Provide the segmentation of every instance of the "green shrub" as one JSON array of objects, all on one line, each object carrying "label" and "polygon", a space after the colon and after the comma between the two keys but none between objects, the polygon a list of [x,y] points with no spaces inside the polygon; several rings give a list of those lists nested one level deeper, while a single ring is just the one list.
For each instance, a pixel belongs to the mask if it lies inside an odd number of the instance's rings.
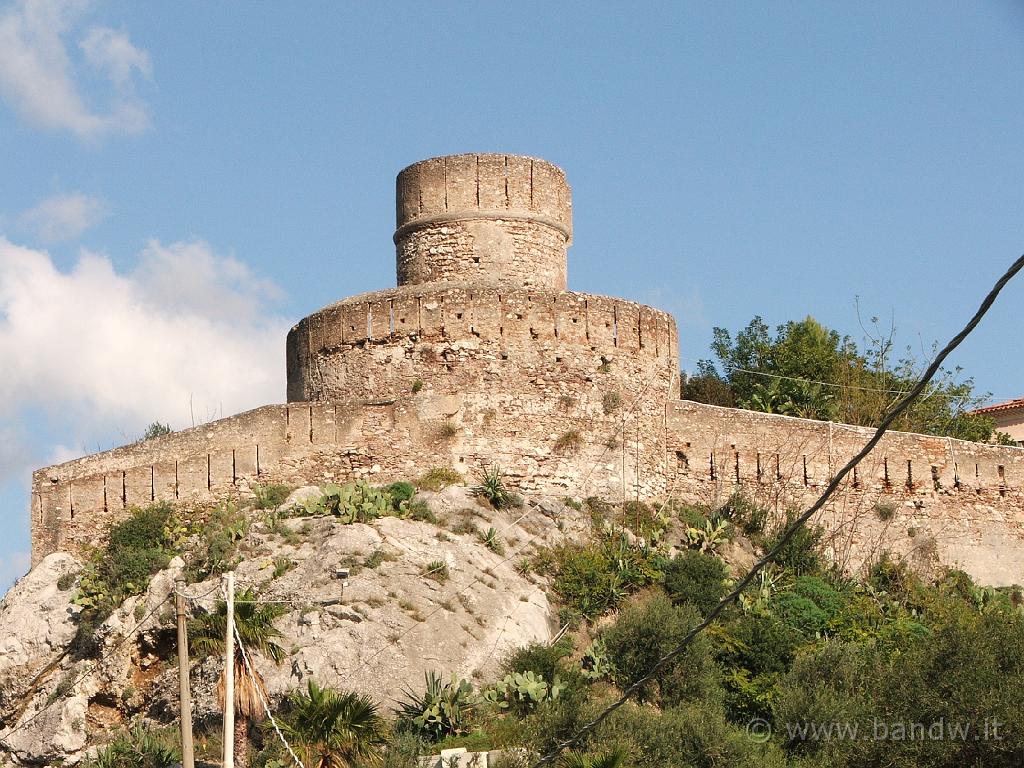
[{"label": "green shrub", "polygon": [[141,440],[146,441],[158,437],[170,434],[173,432],[169,425],[155,421],[146,427]]},{"label": "green shrub", "polygon": [[[775,562],[781,566],[792,570],[798,575],[818,572],[821,568],[821,560],[818,548],[824,532],[818,527],[808,523],[800,527],[783,547],[775,558]],[[785,524],[776,529],[765,542],[765,551],[773,549],[782,538],[784,533],[793,523],[796,517],[795,513],[787,512]]]},{"label": "green shrub", "polygon": [[842,611],[844,603],[843,597],[835,588],[819,577],[815,576],[805,575],[797,578],[791,588],[792,592],[810,600],[825,613],[827,620],[831,620]]},{"label": "green shrub", "polygon": [[408,519],[436,524],[439,521],[426,501],[414,499],[403,503],[399,516]]},{"label": "green shrub", "polygon": [[896,506],[894,504],[887,502],[879,502],[875,504],[873,509],[876,516],[880,521],[886,522],[891,520],[895,517],[897,510]]},{"label": "green shrub", "polygon": [[144,593],[153,575],[166,566],[175,553],[169,540],[171,532],[171,510],[169,505],[162,503],[131,510],[129,517],[110,526],[107,533],[105,546],[93,552],[84,566],[73,602],[82,608],[73,645],[78,655],[90,655],[97,650],[94,641],[95,630],[126,598]]},{"label": "green shrub", "polygon": [[[565,544],[551,550],[552,566],[554,571],[553,588],[557,595],[569,606],[585,618],[592,619],[617,606],[627,593],[607,553],[600,548]],[[539,571],[547,571],[547,564],[540,563]]]},{"label": "green shrub", "polygon": [[804,634],[811,637],[824,630],[828,620],[828,615],[810,599],[791,591],[786,591],[778,594],[773,601],[773,610],[786,624]]},{"label": "green shrub", "polygon": [[383,563],[395,560],[395,556],[381,548],[377,548],[368,556],[363,563],[364,568],[375,569]]},{"label": "green shrub", "polygon": [[704,527],[710,514],[710,510],[702,506],[687,504],[681,504],[677,505],[673,504],[671,508],[666,510],[671,513],[674,513],[681,523],[687,528],[699,528]]},{"label": "green shrub", "polygon": [[559,680],[560,687],[559,694],[561,698],[584,697],[586,681],[578,665],[567,663],[568,656],[572,651],[572,640],[567,634],[557,642],[551,645],[535,643],[514,651],[502,664],[502,671],[506,674],[532,672],[547,681]]},{"label": "green shrub", "polygon": [[726,625],[723,631],[726,640],[720,652],[720,659],[729,666],[745,668],[754,674],[775,674],[784,672],[793,660],[796,649],[801,641],[799,633],[772,614],[747,613],[737,617]]},{"label": "green shrub", "polygon": [[254,486],[255,504],[255,508],[260,510],[267,509],[275,509],[285,502],[291,491],[288,486],[279,484],[268,484]]},{"label": "green shrub", "polygon": [[235,564],[236,552],[239,541],[246,535],[250,522],[246,515],[230,502],[224,502],[214,508],[198,528],[200,533],[200,540],[197,546],[189,553],[187,574],[190,580],[199,581],[228,570]]},{"label": "green shrub", "polygon": [[735,491],[719,511],[720,514],[733,523],[747,536],[753,536],[763,533],[769,517],[769,511],[759,505],[739,491]]},{"label": "green shrub", "polygon": [[649,505],[643,502],[635,500],[628,500],[622,507],[622,520],[636,535],[647,535],[653,531],[665,529],[668,520],[664,518]]},{"label": "green shrub", "polygon": [[573,612],[588,619],[593,619],[618,605],[627,595],[662,579],[664,566],[667,561],[663,553],[647,546],[633,544],[624,536],[608,537],[587,545],[564,544],[544,551],[534,560],[537,570],[544,575],[553,575],[553,590]]},{"label": "green shrub", "polygon": [[614,519],[615,509],[614,505],[598,497],[592,496],[584,499],[584,504],[590,513],[592,526],[596,529],[600,529],[603,524]]},{"label": "green shrub", "polygon": [[976,585],[971,576],[962,570],[949,568],[938,580],[936,585],[942,590],[948,593],[957,595],[963,599],[968,601],[972,601],[976,589]]},{"label": "green shrub", "polygon": [[602,396],[602,408],[605,414],[610,414],[617,410],[621,406],[622,400],[621,394],[617,391],[609,391]]},{"label": "green shrub", "polygon": [[916,585],[918,581],[905,562],[894,560],[888,552],[883,552],[879,560],[869,568],[868,583],[877,589],[900,596],[905,594]]},{"label": "green shrub", "polygon": [[533,643],[515,650],[503,661],[502,668],[505,673],[533,671],[549,681],[563,671],[562,661],[571,653],[572,647],[571,641],[564,636],[563,641],[550,645],[543,643]]},{"label": "green shrub", "polygon": [[628,765],[638,768],[663,768],[670,766],[701,768],[785,768],[786,762],[781,750],[772,743],[763,744],[749,736],[744,729],[727,722],[720,708],[709,702],[694,702],[660,711],[628,703],[612,714],[588,741],[587,747],[595,750],[612,745],[625,749],[630,755]]},{"label": "green shrub", "polygon": [[580,433],[576,430],[569,430],[559,436],[554,445],[554,452],[565,454],[575,454],[580,450],[583,444],[583,439]]},{"label": "green shrub", "polygon": [[391,499],[393,508],[397,510],[401,507],[402,503],[410,501],[416,493],[416,488],[412,483],[400,481],[389,485],[384,489]]},{"label": "green shrub", "polygon": [[175,740],[170,735],[146,729],[141,725],[137,725],[128,732],[115,738],[110,744],[100,750],[93,760],[87,760],[84,764],[86,768],[168,768],[181,761],[181,755]]},{"label": "green shrub", "polygon": [[57,581],[57,587],[59,591],[66,591],[71,589],[74,585],[77,579],[77,575],[74,573],[65,573],[60,576]]},{"label": "green shrub", "polygon": [[703,615],[707,615],[727,593],[726,581],[728,574],[724,563],[714,555],[693,550],[689,550],[679,554],[665,565],[664,578],[664,586],[674,603],[690,603]]},{"label": "green shrub", "polygon": [[[691,606],[674,606],[669,598],[662,594],[655,594],[645,600],[628,605],[621,611],[614,624],[601,634],[607,656],[614,670],[612,678],[620,688],[626,688],[649,672],[663,655],[675,648],[701,618]],[[698,635],[679,656],[666,666],[653,682],[647,683],[638,690],[638,698],[669,706],[685,701],[716,697],[718,690],[718,674],[710,652],[710,643],[705,635]]]}]

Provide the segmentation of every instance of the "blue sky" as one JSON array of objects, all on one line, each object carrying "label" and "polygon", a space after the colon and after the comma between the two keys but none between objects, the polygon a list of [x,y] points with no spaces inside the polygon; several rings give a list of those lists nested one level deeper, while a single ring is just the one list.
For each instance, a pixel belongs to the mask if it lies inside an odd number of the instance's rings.
[{"label": "blue sky", "polygon": [[[36,0],[0,3],[0,346],[5,362],[0,394],[0,591],[27,567],[29,473],[32,468],[131,440],[155,419],[177,427],[284,398],[284,333],[292,322],[337,298],[393,284],[394,175],[409,162],[449,152],[494,151],[539,155],[565,168],[574,193],[575,243],[570,252],[570,288],[642,300],[677,314],[684,368],[707,356],[712,326],[738,329],[759,313],[772,325],[808,315],[860,339],[857,311],[894,321],[899,344],[922,350],[954,333],[995,279],[1024,248],[1024,5],[1018,2],[557,4],[545,3],[147,3]],[[954,360],[997,400],[1024,395],[1018,313],[1024,285],[1014,284]]]}]

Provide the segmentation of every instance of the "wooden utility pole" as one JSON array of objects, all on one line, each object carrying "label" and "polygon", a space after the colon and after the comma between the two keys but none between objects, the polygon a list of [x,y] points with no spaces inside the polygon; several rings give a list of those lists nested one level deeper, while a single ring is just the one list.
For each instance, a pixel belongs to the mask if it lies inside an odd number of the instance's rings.
[{"label": "wooden utility pole", "polygon": [[224,753],[223,768],[234,768],[234,607],[234,573],[229,571],[226,575],[226,629],[225,652],[225,692],[223,734]]},{"label": "wooden utility pole", "polygon": [[179,680],[180,710],[180,725],[182,745],[182,768],[195,768],[194,754],[191,699],[190,692],[188,642],[187,638],[185,596],[184,592],[185,584],[184,580],[177,580],[175,590],[175,602],[177,621],[177,637]]}]

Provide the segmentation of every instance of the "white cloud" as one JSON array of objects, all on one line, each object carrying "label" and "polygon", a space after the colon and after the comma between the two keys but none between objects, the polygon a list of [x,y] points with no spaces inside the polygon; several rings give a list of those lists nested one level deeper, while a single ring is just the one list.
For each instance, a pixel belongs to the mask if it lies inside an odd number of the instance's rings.
[{"label": "white cloud", "polygon": [[48,129],[68,130],[80,137],[90,139],[111,133],[137,133],[148,128],[149,120],[145,105],[135,94],[133,73],[151,76],[151,65],[147,54],[133,45],[125,34],[103,27],[94,27],[87,31],[80,44],[87,63],[106,77],[112,86],[109,105],[103,110],[93,110],[87,105],[76,84],[74,67],[65,42],[90,4],[87,0],[19,0],[0,14],[0,94],[30,122]]},{"label": "white cloud", "polygon": [[76,193],[53,196],[44,200],[37,205],[21,214],[18,221],[22,226],[32,230],[41,241],[48,243],[61,242],[75,239],[102,220],[107,215],[107,206],[102,200],[82,194]]},{"label": "white cloud", "polygon": [[14,423],[28,408],[45,410],[68,444],[94,440],[97,434],[139,435],[145,425],[157,419],[177,428],[191,425],[192,414],[202,420],[285,399],[284,340],[289,323],[270,312],[269,301],[278,289],[254,276],[242,262],[215,254],[207,243],[148,243],[134,271],[119,274],[106,256],[84,251],[69,272],[60,272],[46,252],[20,247],[0,237],[0,359],[11,361],[0,378],[0,425]]},{"label": "white cloud", "polygon": [[98,70],[106,74],[114,85],[122,92],[129,92],[133,87],[133,73],[137,71],[146,78],[152,77],[152,67],[148,53],[134,46],[125,33],[104,27],[93,27],[80,44],[88,62]]}]

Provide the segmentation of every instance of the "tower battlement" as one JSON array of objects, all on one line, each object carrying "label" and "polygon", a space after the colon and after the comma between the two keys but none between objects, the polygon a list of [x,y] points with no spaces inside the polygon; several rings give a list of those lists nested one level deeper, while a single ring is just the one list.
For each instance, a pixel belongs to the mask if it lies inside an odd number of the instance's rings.
[{"label": "tower battlement", "polygon": [[428,159],[409,166],[398,174],[396,188],[396,249],[398,286],[403,286],[440,281],[457,281],[481,284],[502,284],[559,291],[566,288],[566,251],[572,240],[571,192],[562,169],[538,158],[498,154],[464,154]]}]

